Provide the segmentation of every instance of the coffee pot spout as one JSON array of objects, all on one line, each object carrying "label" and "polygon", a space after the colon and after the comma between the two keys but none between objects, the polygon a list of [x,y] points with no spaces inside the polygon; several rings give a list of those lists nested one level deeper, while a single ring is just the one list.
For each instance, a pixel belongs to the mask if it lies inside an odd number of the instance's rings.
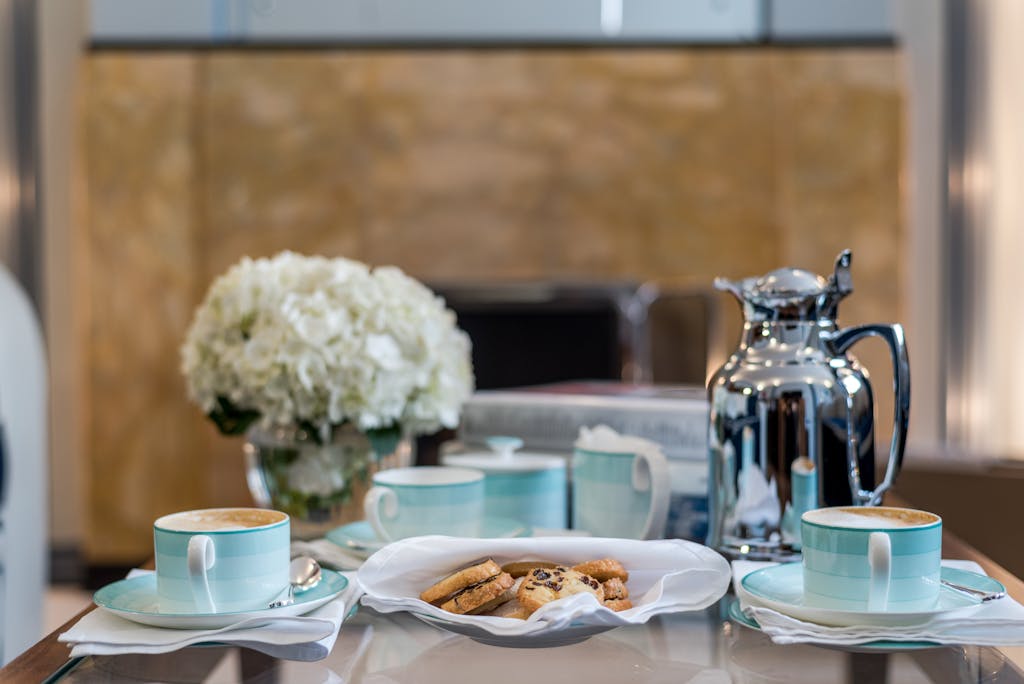
[{"label": "coffee pot spout", "polygon": [[745,292],[745,281],[735,281],[722,277],[716,277],[713,282],[715,289],[731,293],[739,301],[741,305],[745,303],[746,299]]},{"label": "coffee pot spout", "polygon": [[838,302],[854,291],[850,269],[852,261],[852,251],[846,248],[838,256],[835,262],[834,271],[830,277],[823,298],[819,313],[822,318],[835,319],[837,315]]}]

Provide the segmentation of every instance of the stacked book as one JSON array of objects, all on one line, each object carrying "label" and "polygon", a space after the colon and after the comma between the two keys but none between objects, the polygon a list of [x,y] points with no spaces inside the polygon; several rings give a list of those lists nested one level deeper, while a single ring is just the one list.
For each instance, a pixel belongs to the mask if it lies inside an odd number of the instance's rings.
[{"label": "stacked book", "polygon": [[463,445],[482,445],[488,436],[507,435],[523,438],[525,451],[570,455],[580,427],[604,424],[621,433],[645,438],[658,443],[669,460],[672,480],[672,499],[665,537],[704,541],[707,528],[707,436],[708,404],[704,388],[691,386],[662,386],[586,381],[476,392],[464,407],[458,436]]}]

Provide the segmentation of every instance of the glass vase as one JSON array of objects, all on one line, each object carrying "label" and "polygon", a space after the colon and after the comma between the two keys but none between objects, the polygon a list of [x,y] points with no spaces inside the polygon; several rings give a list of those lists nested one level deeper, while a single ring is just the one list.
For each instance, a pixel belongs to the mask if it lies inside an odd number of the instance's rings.
[{"label": "glass vase", "polygon": [[284,511],[290,515],[292,537],[298,539],[312,539],[321,537],[332,528],[363,519],[363,497],[371,486],[373,474],[383,469],[413,465],[413,441],[409,436],[399,439],[390,453],[378,454],[367,436],[352,426],[347,424],[334,428],[320,440],[303,428],[289,426],[270,429],[253,428],[249,430],[244,448],[247,465],[247,480],[250,491],[258,506]]}]

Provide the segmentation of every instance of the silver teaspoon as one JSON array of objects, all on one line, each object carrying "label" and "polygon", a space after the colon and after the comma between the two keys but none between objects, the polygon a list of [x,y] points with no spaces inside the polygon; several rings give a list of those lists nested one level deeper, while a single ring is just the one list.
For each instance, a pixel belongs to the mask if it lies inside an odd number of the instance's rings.
[{"label": "silver teaspoon", "polygon": [[290,562],[290,582],[296,593],[301,593],[309,590],[318,585],[321,580],[322,574],[321,567],[316,559],[309,556],[298,556]]},{"label": "silver teaspoon", "polygon": [[1006,592],[988,592],[961,585],[942,579],[940,584],[952,590],[975,599],[981,602],[986,602],[1003,598]]},{"label": "silver teaspoon", "polygon": [[320,565],[314,558],[307,556],[299,556],[292,560],[289,566],[289,584],[279,597],[269,604],[268,608],[278,608],[293,604],[295,594],[305,592],[314,587],[320,582],[322,575]]}]

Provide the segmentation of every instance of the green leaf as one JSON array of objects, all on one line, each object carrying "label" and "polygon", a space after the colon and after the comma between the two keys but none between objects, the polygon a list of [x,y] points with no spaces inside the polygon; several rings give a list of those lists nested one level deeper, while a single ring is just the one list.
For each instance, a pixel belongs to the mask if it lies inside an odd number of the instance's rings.
[{"label": "green leaf", "polygon": [[222,434],[231,436],[244,434],[249,427],[261,417],[259,411],[240,409],[225,397],[219,396],[217,400],[218,406],[209,413],[209,417],[216,425]]},{"label": "green leaf", "polygon": [[393,425],[386,428],[379,428],[367,430],[365,434],[369,440],[377,458],[379,459],[392,453],[395,451],[402,437],[402,433],[401,428],[397,425]]}]

